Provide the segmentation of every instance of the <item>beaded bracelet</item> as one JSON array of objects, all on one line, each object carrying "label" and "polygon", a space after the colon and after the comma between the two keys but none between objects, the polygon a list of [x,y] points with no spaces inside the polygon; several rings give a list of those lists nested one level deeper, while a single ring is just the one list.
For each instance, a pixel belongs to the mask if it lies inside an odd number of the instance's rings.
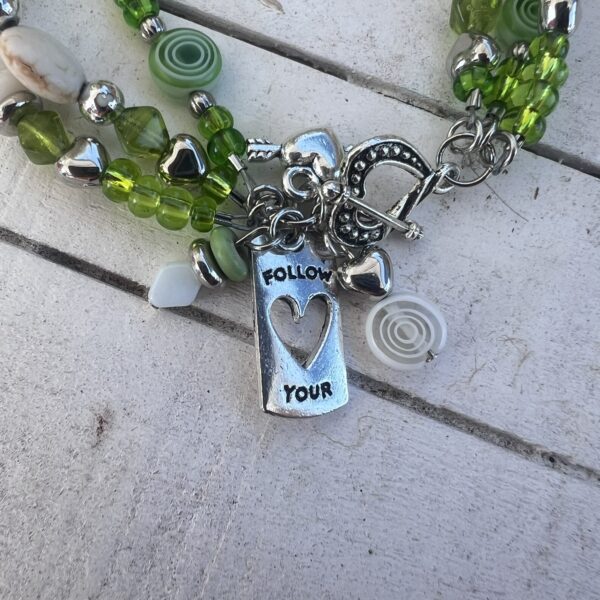
[{"label": "beaded bracelet", "polygon": [[[559,89],[567,80],[568,35],[575,30],[580,13],[577,0],[452,0],[450,24],[460,35],[448,58],[455,96],[466,105],[466,114],[454,123],[439,148],[433,167],[415,147],[398,136],[376,137],[344,149],[330,130],[310,130],[277,145],[262,137],[247,140],[234,126],[233,115],[206,91],[222,70],[222,59],[216,44],[202,32],[183,28],[168,31],[159,14],[158,0],[115,0],[127,22],[150,44],[149,65],[154,81],[167,95],[187,101],[206,146],[186,132],[170,138],[162,114],[153,107],[126,107],[121,89],[109,81],[88,82],[74,55],[46,33],[19,25],[19,0],[1,0],[0,5],[0,57],[7,69],[0,73],[0,132],[16,136],[29,159],[37,165],[54,164],[59,177],[69,185],[101,186],[105,196],[116,203],[126,203],[131,213],[140,218],[154,217],[167,230],[191,229],[211,236],[192,241],[189,261],[165,266],[149,291],[150,302],[157,307],[185,306],[193,302],[201,286],[216,289],[228,279],[239,283],[248,277],[251,263],[262,409],[283,416],[315,416],[335,410],[348,402],[348,386],[342,347],[341,324],[337,287],[378,300],[368,316],[366,333],[369,347],[382,362],[395,369],[414,369],[435,359],[446,343],[447,329],[442,313],[427,299],[407,291],[391,296],[394,269],[389,256],[378,245],[394,230],[413,241],[423,238],[423,229],[409,217],[426,197],[481,183],[507,169],[522,146],[540,141],[546,129],[546,118],[558,104]],[[298,321],[313,298],[326,301],[325,329],[316,348],[301,365],[276,333],[270,309],[277,299],[286,299]],[[146,175],[132,158],[111,159],[99,140],[87,136],[73,140],[56,112],[43,109],[41,98],[63,104],[77,102],[84,117],[96,125],[112,125],[126,155],[156,161],[155,172]],[[384,164],[398,167],[416,178],[415,185],[385,213],[367,201],[366,181],[374,168]],[[247,165],[279,158],[284,168],[280,185],[256,185]],[[227,199],[234,212],[220,212]],[[238,191],[238,178],[246,191]]]}]

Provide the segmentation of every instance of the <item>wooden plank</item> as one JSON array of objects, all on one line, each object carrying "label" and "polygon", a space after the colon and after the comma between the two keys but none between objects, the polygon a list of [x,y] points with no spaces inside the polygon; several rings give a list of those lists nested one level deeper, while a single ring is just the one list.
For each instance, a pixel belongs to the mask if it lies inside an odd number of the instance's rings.
[{"label": "wooden plank", "polygon": [[[371,377],[529,440],[594,467],[600,462],[597,435],[600,409],[595,401],[598,368],[597,301],[600,284],[597,268],[598,229],[590,225],[597,222],[600,190],[598,180],[525,153],[507,176],[495,180],[486,188],[428,203],[416,217],[427,226],[428,240],[412,246],[393,238],[386,246],[395,261],[398,284],[424,293],[439,303],[449,319],[451,345],[433,368],[413,375],[398,374],[380,366],[366,350],[363,331],[368,306],[354,297],[344,300],[348,364]],[[223,36],[215,35],[231,68],[226,71],[216,94],[235,111],[241,129],[251,135],[265,134],[278,141],[296,130],[329,122],[349,144],[403,124],[402,133],[431,157],[448,124],[426,113]],[[66,189],[54,180],[50,170],[29,166],[10,140],[2,139],[0,149],[5,159],[0,167],[0,225],[147,285],[162,262],[183,257],[191,235],[164,232],[153,222],[139,222],[95,193]],[[145,67],[146,48],[120,23],[116,6],[91,7],[90,16],[103,35],[84,36],[78,27],[65,28],[64,18],[79,22],[80,4],[70,0],[61,13],[49,2],[25,10],[25,22],[65,34],[67,45],[79,49],[89,77],[110,78],[121,84],[131,104],[153,104],[164,109],[171,131],[191,131],[194,124],[185,111],[156,92]],[[232,286],[223,294],[202,296],[198,303],[205,309],[249,327],[251,320],[248,286]],[[76,116],[75,107],[68,114],[75,130],[99,135],[118,156],[113,132],[106,129],[96,131]],[[380,187],[380,195],[395,199],[398,193],[393,180]],[[171,26],[185,23],[170,18]]]},{"label": "wooden plank", "polygon": [[528,598],[591,600],[598,597],[599,517],[600,487],[568,477],[354,389],[352,405],[335,415],[309,421],[288,421],[262,414],[256,405],[253,348],[174,314],[155,312],[141,300],[0,243],[0,313],[2,317],[0,420],[0,597],[5,598],[360,598],[471,599]]},{"label": "wooden plank", "polygon": [[[385,94],[441,114],[462,109],[453,96],[445,68],[446,57],[456,37],[448,25],[450,1],[422,0],[417,4],[408,0],[379,0],[376,5],[359,0],[308,0],[299,4],[286,0],[277,1],[249,0],[226,2],[219,0],[163,0],[164,7],[179,14],[269,48]],[[600,9],[592,4],[586,8],[580,28],[572,39],[572,48],[568,59],[571,70],[569,82],[561,91],[561,104],[550,118],[542,151],[600,174],[600,153],[596,132],[600,117],[600,107],[591,99],[599,96],[600,88],[593,56],[600,54]]]}]

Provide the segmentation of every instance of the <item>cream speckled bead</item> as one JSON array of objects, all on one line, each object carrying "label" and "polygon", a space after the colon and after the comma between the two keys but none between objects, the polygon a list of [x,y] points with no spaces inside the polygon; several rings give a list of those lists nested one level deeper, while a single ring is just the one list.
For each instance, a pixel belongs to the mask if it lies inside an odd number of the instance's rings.
[{"label": "cream speckled bead", "polygon": [[41,30],[22,26],[17,26],[4,31],[0,37],[0,57],[10,72],[25,87],[37,95],[56,103],[65,104],[77,101],[81,89],[85,82],[85,74],[80,64],[72,53],[53,37]]}]

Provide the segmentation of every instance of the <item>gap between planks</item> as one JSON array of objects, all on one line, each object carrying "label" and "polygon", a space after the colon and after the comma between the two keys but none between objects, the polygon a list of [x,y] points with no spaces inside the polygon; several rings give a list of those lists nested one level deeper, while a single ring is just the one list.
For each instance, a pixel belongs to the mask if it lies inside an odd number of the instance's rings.
[{"label": "gap between planks", "polygon": [[[448,107],[442,103],[399,85],[395,85],[379,78],[364,73],[353,71],[342,65],[318,55],[308,52],[293,45],[251,30],[223,18],[214,16],[199,9],[187,6],[176,0],[161,0],[160,5],[164,11],[192,22],[209,29],[296,62],[325,74],[373,91],[441,118],[455,120],[463,116],[459,111]],[[600,165],[594,162],[545,144],[539,144],[534,147],[524,150],[596,178],[600,178]]]},{"label": "gap between planks", "polygon": [[[509,432],[489,425],[445,407],[433,404],[422,398],[408,393],[353,369],[348,369],[349,380],[351,384],[370,394],[400,406],[410,411],[515,454],[534,463],[559,472],[564,475],[600,486],[600,470],[578,463],[566,455],[552,451]],[[0,241],[124,292],[146,300],[148,290],[144,285],[94,264],[0,226]],[[251,329],[233,321],[197,307],[192,307],[170,311],[180,316],[216,330],[248,345],[254,345],[254,333]],[[298,355],[303,354],[296,349]]]}]

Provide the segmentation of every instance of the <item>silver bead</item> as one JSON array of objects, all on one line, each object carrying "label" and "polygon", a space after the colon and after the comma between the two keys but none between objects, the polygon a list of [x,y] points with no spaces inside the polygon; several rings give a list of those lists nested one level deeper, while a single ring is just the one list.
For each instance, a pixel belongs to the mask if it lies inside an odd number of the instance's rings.
[{"label": "silver bead", "polygon": [[209,241],[205,239],[198,239],[191,243],[189,254],[192,262],[192,266],[198,278],[204,286],[211,288],[216,288],[221,286],[225,283],[226,279],[224,275],[218,266],[210,247]]},{"label": "silver bead", "polygon": [[515,58],[519,60],[524,62],[528,60],[529,56],[529,44],[526,42],[517,42],[510,48],[510,54]]},{"label": "silver bead", "polygon": [[203,147],[197,139],[187,134],[178,134],[171,139],[167,148],[157,162],[157,172],[164,182],[174,186],[197,184],[206,176],[209,170],[209,162]]},{"label": "silver bead", "polygon": [[8,137],[12,137],[17,135],[17,129],[16,124],[11,120],[17,110],[21,109],[27,105],[31,105],[41,110],[42,108],[42,102],[40,98],[34,94],[28,91],[18,91],[4,98],[0,103],[0,135]]},{"label": "silver bead", "polygon": [[198,119],[208,108],[216,105],[216,99],[208,92],[200,90],[190,94],[189,99],[189,106],[193,116]]},{"label": "silver bead", "polygon": [[140,25],[140,32],[143,40],[149,43],[153,42],[156,36],[166,31],[166,26],[160,17],[156,16],[151,16],[144,19]]},{"label": "silver bead", "polygon": [[74,187],[87,187],[100,185],[102,175],[106,169],[110,161],[107,151],[99,141],[91,137],[89,138],[77,138],[72,146],[56,163],[56,169],[59,176],[64,182]]},{"label": "silver bead", "polygon": [[20,0],[0,0],[0,32],[12,26],[18,25],[20,18]]},{"label": "silver bead", "polygon": [[581,19],[581,6],[579,0],[541,0],[540,25],[542,31],[553,31],[569,35],[575,31]]},{"label": "silver bead", "polygon": [[97,82],[86,83],[82,89],[78,100],[80,109],[83,116],[96,125],[107,125],[113,123],[124,110],[124,98],[120,89],[114,84],[108,81],[95,81]]},{"label": "silver bead", "polygon": [[447,65],[447,70],[453,81],[464,69],[477,65],[490,65],[495,66],[500,61],[501,55],[500,51],[495,41],[490,37],[482,34],[470,33],[463,33],[456,41],[448,56]]}]

